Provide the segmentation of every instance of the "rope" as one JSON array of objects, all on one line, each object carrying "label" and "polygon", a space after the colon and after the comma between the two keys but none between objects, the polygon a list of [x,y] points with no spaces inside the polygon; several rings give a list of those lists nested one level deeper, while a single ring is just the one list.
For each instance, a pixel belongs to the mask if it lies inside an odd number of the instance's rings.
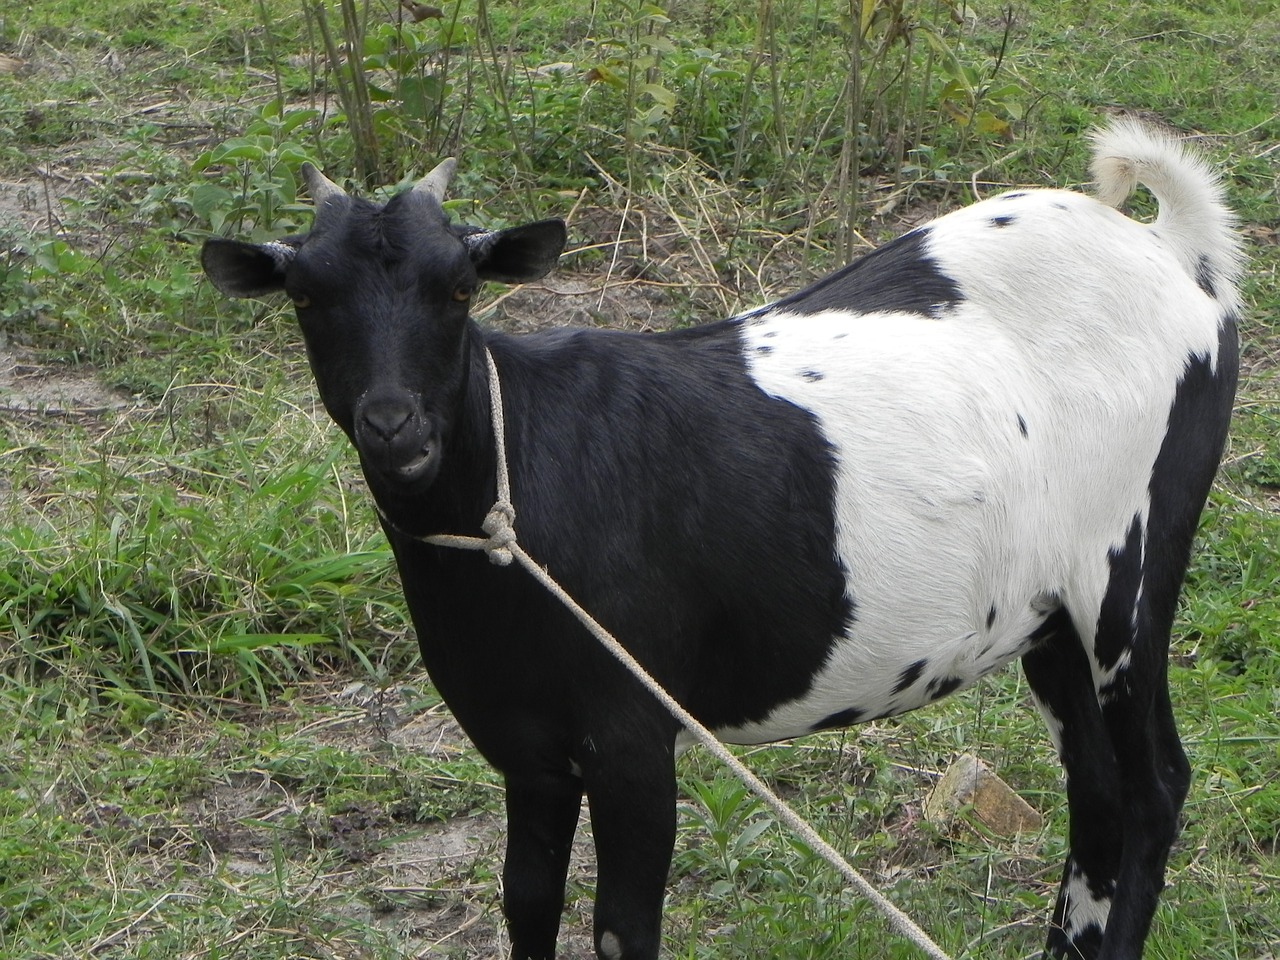
[{"label": "rope", "polygon": [[[485,354],[488,371],[491,414],[496,452],[497,499],[482,522],[481,528],[488,536],[484,538],[443,534],[413,538],[432,545],[462,549],[483,549],[493,564],[507,567],[512,561],[514,551],[518,546],[514,529],[515,511],[511,498],[509,472],[507,467],[505,433],[505,419],[503,415],[501,389],[498,371],[490,351],[486,347]],[[378,507],[380,515],[390,524],[389,518]]]},{"label": "rope", "polygon": [[570,596],[518,543],[514,530],[515,512],[511,498],[505,446],[505,429],[498,372],[490,352],[486,349],[493,425],[497,455],[497,499],[481,525],[487,538],[450,535],[437,535],[412,538],[435,546],[486,551],[491,562],[506,567],[513,559],[567,607],[587,629],[714,757],[727,767],[774,812],[777,817],[835,869],[885,916],[892,928],[933,960],[952,960],[908,915],[879,892],[829,843],[719,741],[714,734],[683,707],[646,670],[627,649]]}]

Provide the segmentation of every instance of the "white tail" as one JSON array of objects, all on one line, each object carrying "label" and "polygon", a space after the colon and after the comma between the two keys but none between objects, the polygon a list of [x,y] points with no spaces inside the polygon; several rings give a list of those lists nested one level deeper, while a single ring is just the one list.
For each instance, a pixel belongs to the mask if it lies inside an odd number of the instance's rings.
[{"label": "white tail", "polygon": [[1132,119],[1119,119],[1092,134],[1094,154],[1090,169],[1096,183],[1096,197],[1102,202],[1118,208],[1140,183],[1149,189],[1159,202],[1159,213],[1152,227],[1172,246],[1190,274],[1226,308],[1238,307],[1237,285],[1243,261],[1240,241],[1234,229],[1235,217],[1223,202],[1223,188],[1216,173],[1201,156],[1191,151],[1169,133]]}]

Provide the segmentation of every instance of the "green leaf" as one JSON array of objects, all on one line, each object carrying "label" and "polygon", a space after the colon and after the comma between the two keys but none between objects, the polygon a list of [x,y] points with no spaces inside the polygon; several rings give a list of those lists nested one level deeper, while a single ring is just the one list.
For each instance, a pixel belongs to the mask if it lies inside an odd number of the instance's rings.
[{"label": "green leaf", "polygon": [[324,635],[303,633],[246,633],[223,636],[211,645],[211,652],[222,655],[283,646],[291,647],[304,646],[331,642],[331,638]]},{"label": "green leaf", "polygon": [[214,148],[210,153],[211,163],[219,163],[241,159],[260,162],[268,152],[259,144],[242,140],[229,140]]},{"label": "green leaf", "polygon": [[[191,192],[190,197],[191,207],[196,214],[204,220],[213,222],[215,211],[222,212],[225,208],[229,208],[235,201],[235,195],[225,188],[213,183],[198,184]],[[220,226],[220,221],[215,227]]]},{"label": "green leaf", "polygon": [[859,26],[860,36],[866,37],[872,22],[876,6],[877,0],[862,0],[859,22]]},{"label": "green leaf", "polygon": [[663,24],[668,24],[671,22],[665,10],[653,4],[645,4],[640,7],[638,22],[646,21]]},{"label": "green leaf", "polygon": [[280,125],[280,135],[287,135],[300,126],[309,122],[320,115],[320,111],[315,109],[300,109],[289,111]]},{"label": "green leaf", "polygon": [[952,80],[945,84],[939,94],[939,100],[943,103],[950,103],[954,102],[967,103],[971,100],[970,92],[966,85],[958,80]]},{"label": "green leaf", "polygon": [[985,110],[977,113],[973,119],[973,126],[979,133],[990,134],[1005,134],[1010,128],[1010,123]]},{"label": "green leaf", "polygon": [[92,264],[90,260],[77,252],[65,242],[60,240],[51,240],[40,244],[35,253],[35,260],[38,266],[50,274],[74,275],[83,272]]},{"label": "green leaf", "polygon": [[1023,92],[1022,87],[1015,83],[1011,83],[989,91],[985,94],[985,98],[991,101],[996,102],[1002,101],[1012,97],[1020,97]]},{"label": "green leaf", "polygon": [[607,66],[603,65],[597,65],[589,70],[586,75],[587,82],[602,82],[619,89],[624,89],[626,85],[624,80],[620,76]]},{"label": "green leaf", "polygon": [[674,107],[677,99],[675,94],[667,88],[657,84],[644,84],[639,87],[639,93],[648,95],[657,103],[669,110]]},{"label": "green leaf", "polygon": [[433,113],[443,98],[445,91],[440,79],[434,76],[420,77],[411,76],[402,79],[399,90],[400,99],[406,113],[414,119],[423,120]]}]

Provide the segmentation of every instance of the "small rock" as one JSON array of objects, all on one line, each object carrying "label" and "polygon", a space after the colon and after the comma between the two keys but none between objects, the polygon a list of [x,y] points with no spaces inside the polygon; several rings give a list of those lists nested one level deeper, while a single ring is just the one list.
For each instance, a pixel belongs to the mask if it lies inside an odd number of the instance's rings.
[{"label": "small rock", "polygon": [[994,834],[1004,837],[1011,837],[1021,833],[1038,831],[1044,825],[1041,815],[1019,796],[978,758],[965,753],[950,765],[925,802],[924,812],[927,819],[942,827],[948,827],[962,807],[970,807],[974,818]]},{"label": "small rock", "polygon": [[338,699],[353,701],[363,705],[373,699],[375,692],[371,686],[361,681],[352,681],[338,695]]}]

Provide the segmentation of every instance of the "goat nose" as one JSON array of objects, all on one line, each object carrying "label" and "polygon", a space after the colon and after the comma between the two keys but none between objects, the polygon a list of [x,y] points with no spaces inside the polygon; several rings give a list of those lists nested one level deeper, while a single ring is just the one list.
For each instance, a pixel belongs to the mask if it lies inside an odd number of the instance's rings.
[{"label": "goat nose", "polygon": [[393,440],[406,424],[414,418],[414,412],[411,406],[396,401],[369,404],[362,412],[362,421],[380,438],[387,443]]}]

